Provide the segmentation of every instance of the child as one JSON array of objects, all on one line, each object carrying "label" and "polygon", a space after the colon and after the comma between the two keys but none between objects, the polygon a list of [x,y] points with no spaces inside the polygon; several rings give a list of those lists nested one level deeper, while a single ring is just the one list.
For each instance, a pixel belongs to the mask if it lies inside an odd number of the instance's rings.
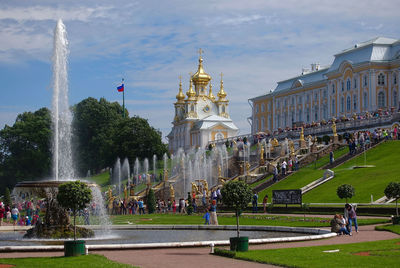
[{"label": "child", "polygon": [[204,216],[202,217],[205,219],[205,223],[203,224],[208,225],[210,224],[210,214],[208,210],[206,210],[206,212]]}]

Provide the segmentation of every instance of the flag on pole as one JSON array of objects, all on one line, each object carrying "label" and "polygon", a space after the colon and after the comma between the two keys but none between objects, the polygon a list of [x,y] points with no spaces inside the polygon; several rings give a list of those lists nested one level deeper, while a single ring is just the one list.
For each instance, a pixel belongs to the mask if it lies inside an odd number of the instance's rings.
[{"label": "flag on pole", "polygon": [[117,88],[118,92],[123,92],[124,90],[124,85],[122,82],[121,86],[118,86]]}]

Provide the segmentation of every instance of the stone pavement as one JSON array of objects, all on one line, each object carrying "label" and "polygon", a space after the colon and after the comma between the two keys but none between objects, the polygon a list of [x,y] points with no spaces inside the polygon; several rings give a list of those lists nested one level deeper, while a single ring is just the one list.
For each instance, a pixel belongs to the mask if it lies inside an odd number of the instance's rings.
[{"label": "stone pavement", "polygon": [[[175,268],[191,266],[196,267],[250,267],[275,267],[257,263],[242,261],[211,255],[209,246],[200,248],[184,248],[162,249],[130,250],[125,250],[91,251],[91,253],[101,254],[112,260],[119,262],[147,268],[156,267],[171,267]],[[339,244],[351,243],[400,238],[400,235],[383,231],[375,231],[373,226],[360,226],[358,234],[353,231],[353,236],[339,236],[327,239],[306,241],[302,242],[263,244],[261,245],[251,245],[249,249],[271,249],[280,248],[303,247],[325,245],[332,245],[332,249],[335,249],[334,245]],[[48,256],[62,256],[63,252],[44,252],[42,253],[1,253],[0,258],[21,257]]]}]

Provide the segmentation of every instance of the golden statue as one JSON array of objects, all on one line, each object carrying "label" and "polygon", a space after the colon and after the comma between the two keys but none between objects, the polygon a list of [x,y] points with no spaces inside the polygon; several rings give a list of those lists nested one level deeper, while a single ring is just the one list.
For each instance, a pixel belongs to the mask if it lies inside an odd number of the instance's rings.
[{"label": "golden statue", "polygon": [[115,198],[115,197],[112,196],[112,191],[110,187],[109,187],[107,192],[108,198],[108,210],[109,208],[110,212],[113,207],[113,202]]},{"label": "golden statue", "polygon": [[264,147],[265,146],[261,145],[260,156],[260,160],[264,160],[264,153],[265,149],[264,151]]},{"label": "golden statue", "polygon": [[206,190],[208,196],[209,189],[208,188],[208,182],[207,181],[203,179],[204,180],[199,180],[201,181],[203,185],[203,189]]},{"label": "golden statue", "polygon": [[108,200],[111,200],[113,196],[112,195],[112,191],[111,187],[108,187],[107,196],[108,194]]},{"label": "golden statue", "polygon": [[173,199],[174,199],[175,195],[175,192],[173,187],[171,183],[170,188],[170,198]]},{"label": "golden statue", "polygon": [[291,139],[289,142],[290,151],[291,155],[294,155],[295,150],[294,146],[294,143]]},{"label": "golden statue", "polygon": [[301,127],[300,138],[301,141],[304,141],[304,129],[305,128]]},{"label": "golden statue", "polygon": [[191,182],[192,186],[192,193],[195,193],[196,194],[200,193],[197,185],[193,182]]},{"label": "golden statue", "polygon": [[127,200],[128,198],[128,193],[126,185],[124,187],[123,193],[124,191],[124,199]]},{"label": "golden statue", "polygon": [[166,168],[164,171],[164,181],[167,182],[168,180],[168,171]]},{"label": "golden statue", "polygon": [[278,147],[279,143],[277,139],[275,137],[271,142],[272,145],[276,147],[277,145]]},{"label": "golden statue", "polygon": [[332,129],[334,137],[337,137],[337,131],[336,127],[335,120],[333,120]]},{"label": "golden statue", "polygon": [[222,170],[220,165],[218,165],[218,177],[222,177]]},{"label": "golden statue", "polygon": [[250,168],[250,163],[248,162],[246,162],[246,168],[247,174],[249,172]]}]

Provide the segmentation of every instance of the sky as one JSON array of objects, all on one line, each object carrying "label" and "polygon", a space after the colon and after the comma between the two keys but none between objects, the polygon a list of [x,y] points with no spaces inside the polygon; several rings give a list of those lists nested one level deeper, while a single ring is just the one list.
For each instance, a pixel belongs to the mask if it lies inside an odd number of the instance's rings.
[{"label": "sky", "polygon": [[67,29],[69,45],[69,96],[71,106],[88,97],[101,98],[122,103],[122,95],[115,90],[123,77],[125,81],[125,96],[126,106],[131,116],[136,115],[148,119],[151,125],[162,132],[164,142],[172,126],[175,97],[178,92],[179,76],[182,76],[183,90],[187,92],[189,85],[189,72],[196,72],[198,63],[198,50],[202,47],[205,71],[211,75],[215,95],[219,88],[220,73],[224,73],[224,87],[230,101],[230,115],[242,135],[251,132],[247,118],[252,115],[248,99],[265,94],[274,89],[277,82],[299,75],[303,68],[309,68],[311,63],[320,63],[323,67],[333,63],[334,55],[359,43],[381,36],[400,39],[400,18],[398,14],[400,0],[326,1],[291,0],[279,1],[208,0],[196,1],[175,0],[163,1],[145,0],[141,1],[125,0],[108,1],[102,0],[68,1],[10,1],[0,0],[0,128],[13,124],[18,114],[27,111],[34,111],[42,107],[51,107],[52,89],[51,57],[53,46],[53,33],[58,19],[62,19]]}]

